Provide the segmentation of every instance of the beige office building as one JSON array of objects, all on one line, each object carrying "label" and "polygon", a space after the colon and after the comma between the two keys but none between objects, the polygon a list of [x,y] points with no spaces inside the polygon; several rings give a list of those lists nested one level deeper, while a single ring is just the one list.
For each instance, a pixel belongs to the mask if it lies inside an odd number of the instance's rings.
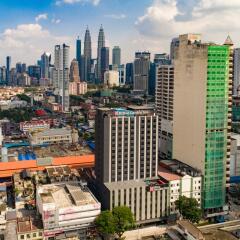
[{"label": "beige office building", "polygon": [[175,48],[174,74],[173,135],[173,158],[185,163],[201,171],[204,177],[203,182],[202,205],[208,214],[208,216],[213,216],[217,212],[222,212],[225,201],[226,183],[229,179],[230,147],[231,111],[232,73],[232,44],[230,38],[226,40],[225,45],[207,44],[201,43],[201,35],[197,34],[188,34],[179,36],[179,46]]}]

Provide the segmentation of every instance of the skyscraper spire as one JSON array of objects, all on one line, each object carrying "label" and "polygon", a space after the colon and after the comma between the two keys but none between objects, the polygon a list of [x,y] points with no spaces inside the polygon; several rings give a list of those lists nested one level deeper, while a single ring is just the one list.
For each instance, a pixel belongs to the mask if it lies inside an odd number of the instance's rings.
[{"label": "skyscraper spire", "polygon": [[102,24],[101,24],[98,37],[98,43],[97,58],[97,79],[100,80],[101,78],[101,50],[104,46],[105,48],[105,39],[104,30]]},{"label": "skyscraper spire", "polygon": [[81,80],[87,81],[89,80],[89,76],[91,71],[91,60],[92,56],[91,39],[90,32],[87,25],[85,34],[84,43],[84,54],[83,58],[84,62],[84,72],[83,79]]},{"label": "skyscraper spire", "polygon": [[231,35],[228,35],[224,43],[224,45],[229,45],[230,46],[234,45],[232,40],[230,36]]}]

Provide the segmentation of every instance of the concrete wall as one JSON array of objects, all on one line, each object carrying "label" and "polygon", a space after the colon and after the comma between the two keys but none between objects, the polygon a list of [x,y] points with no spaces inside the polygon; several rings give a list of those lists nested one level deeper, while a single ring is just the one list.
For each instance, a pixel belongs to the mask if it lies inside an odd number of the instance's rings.
[{"label": "concrete wall", "polygon": [[108,209],[112,210],[114,207],[121,206],[128,206],[131,210],[135,218],[138,223],[155,222],[160,221],[158,220],[169,216],[169,192],[168,188],[163,188],[163,189],[151,192],[147,190],[145,183],[141,185],[136,181],[136,185],[131,182],[125,181],[117,187],[117,186],[108,190],[109,193],[105,196],[104,202],[108,202],[107,210]]},{"label": "concrete wall", "polygon": [[199,47],[180,42],[180,45],[176,52],[176,58],[174,64],[174,74],[175,78],[174,83],[174,107],[173,120],[174,118],[173,127],[173,158],[177,159],[197,169],[204,170],[205,150],[205,139],[206,117],[206,98],[207,76],[207,47]]}]

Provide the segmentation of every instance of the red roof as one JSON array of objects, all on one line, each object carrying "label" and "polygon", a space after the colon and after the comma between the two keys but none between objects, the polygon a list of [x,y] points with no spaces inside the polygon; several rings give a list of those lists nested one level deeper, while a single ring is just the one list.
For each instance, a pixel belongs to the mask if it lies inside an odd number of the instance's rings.
[{"label": "red roof", "polygon": [[171,172],[167,169],[161,166],[160,166],[158,170],[158,175],[167,180],[167,181],[180,180],[181,178],[180,176],[176,174]]},{"label": "red roof", "polygon": [[[45,166],[37,166],[37,161],[35,160],[27,160],[27,161],[7,162],[0,162],[0,177],[8,177],[12,176],[13,173],[18,172],[19,172],[25,169],[36,170],[43,170]],[[53,158],[52,166],[64,165],[68,165],[74,167],[93,167],[94,165],[95,157],[92,153],[92,155],[72,156],[61,157]]]},{"label": "red roof", "polygon": [[47,115],[46,114],[46,113],[43,109],[39,109],[35,111],[36,115],[41,116]]}]

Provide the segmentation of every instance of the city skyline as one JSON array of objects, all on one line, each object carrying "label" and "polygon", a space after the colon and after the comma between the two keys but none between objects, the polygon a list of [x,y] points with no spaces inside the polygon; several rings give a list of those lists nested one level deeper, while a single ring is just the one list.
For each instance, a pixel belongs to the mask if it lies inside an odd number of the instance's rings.
[{"label": "city skyline", "polygon": [[[65,43],[70,46],[70,59],[73,59],[75,55],[75,41],[78,35],[83,42],[87,25],[91,31],[93,47],[93,57],[97,57],[97,37],[99,28],[102,23],[106,37],[106,45],[112,49],[116,45],[122,49],[122,62],[124,63],[133,61],[135,51],[150,51],[152,54],[162,52],[169,52],[169,43],[171,39],[183,33],[181,30],[184,26],[184,32],[193,32],[202,33],[205,38],[204,41],[212,40],[221,44],[229,33],[237,47],[240,40],[240,36],[237,32],[237,19],[239,18],[240,6],[240,2],[236,0],[230,2],[226,2],[221,0],[192,0],[188,1],[182,0],[141,0],[141,4],[136,0],[129,0],[125,1],[115,0],[64,0],[56,1],[52,0],[14,1],[10,1],[3,0],[0,4],[0,18],[1,22],[0,33],[0,65],[5,65],[5,59],[7,55],[12,56],[12,65],[20,61],[28,64],[34,64],[44,52],[49,52],[53,53],[55,45]],[[218,21],[222,14],[225,16],[224,21]]]}]

